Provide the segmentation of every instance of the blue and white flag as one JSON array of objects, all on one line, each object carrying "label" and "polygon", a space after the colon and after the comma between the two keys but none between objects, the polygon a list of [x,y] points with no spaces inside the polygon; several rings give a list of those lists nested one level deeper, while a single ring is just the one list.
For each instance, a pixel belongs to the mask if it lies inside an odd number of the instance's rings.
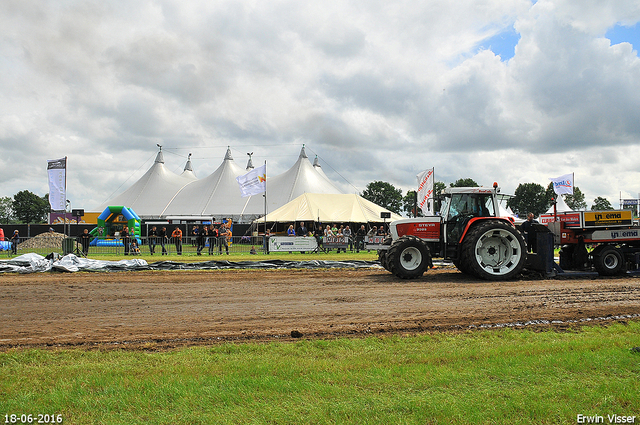
[{"label": "blue and white flag", "polygon": [[66,167],[67,157],[55,160],[48,160],[49,197],[49,201],[52,211],[66,211]]},{"label": "blue and white flag", "polygon": [[555,178],[549,178],[553,183],[555,193],[559,195],[564,194],[569,194],[573,195],[574,189],[574,174],[568,174]]},{"label": "blue and white flag", "polygon": [[240,187],[242,197],[245,197],[262,193],[266,191],[266,165],[256,168],[249,172],[236,178]]}]

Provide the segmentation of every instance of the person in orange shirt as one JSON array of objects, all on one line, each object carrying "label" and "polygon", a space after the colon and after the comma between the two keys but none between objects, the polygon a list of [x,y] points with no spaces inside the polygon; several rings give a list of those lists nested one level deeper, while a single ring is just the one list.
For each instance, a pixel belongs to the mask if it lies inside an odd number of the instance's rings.
[{"label": "person in orange shirt", "polygon": [[174,240],[174,242],[178,256],[182,254],[182,231],[177,225],[171,235],[171,236]]}]

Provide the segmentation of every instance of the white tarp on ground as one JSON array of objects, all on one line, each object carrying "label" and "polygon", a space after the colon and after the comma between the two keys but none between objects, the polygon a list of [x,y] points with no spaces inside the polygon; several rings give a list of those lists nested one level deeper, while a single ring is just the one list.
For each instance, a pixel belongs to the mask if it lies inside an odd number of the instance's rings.
[{"label": "white tarp on ground", "polygon": [[56,258],[46,258],[38,254],[32,253],[28,253],[9,260],[0,261],[0,272],[6,272],[29,273],[53,271],[75,272],[80,271],[104,271],[137,270],[148,269],[148,263],[142,259],[135,259],[115,261],[107,261],[95,260],[79,257],[73,254],[69,254],[63,257],[52,256]]},{"label": "white tarp on ground", "polygon": [[[266,222],[280,222],[319,221],[323,223],[346,223],[353,222],[357,223],[378,222],[386,221],[380,217],[380,213],[390,211],[371,202],[362,197],[355,194],[331,194],[305,193],[267,215]],[[402,219],[400,215],[391,213],[391,217],[386,222]],[[254,222],[258,223],[264,222],[265,218],[261,217]]]}]

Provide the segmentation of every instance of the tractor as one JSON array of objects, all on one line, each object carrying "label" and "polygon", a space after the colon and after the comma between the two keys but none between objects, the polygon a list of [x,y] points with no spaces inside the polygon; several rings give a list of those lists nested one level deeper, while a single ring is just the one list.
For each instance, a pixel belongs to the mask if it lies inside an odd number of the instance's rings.
[{"label": "tractor", "polygon": [[444,190],[440,215],[405,219],[394,221],[390,224],[390,236],[378,252],[380,262],[384,268],[399,278],[408,279],[418,278],[429,268],[433,266],[432,257],[441,257],[452,262],[463,273],[487,280],[508,280],[514,278],[524,267],[527,260],[527,251],[524,237],[516,227],[512,217],[501,217],[499,212],[500,190],[496,182],[492,188],[479,187],[465,188],[448,188]]}]

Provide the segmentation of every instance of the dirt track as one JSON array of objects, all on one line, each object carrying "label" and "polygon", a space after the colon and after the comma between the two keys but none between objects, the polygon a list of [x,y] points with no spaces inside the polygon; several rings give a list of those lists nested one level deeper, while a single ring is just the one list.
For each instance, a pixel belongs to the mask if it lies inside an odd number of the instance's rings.
[{"label": "dirt track", "polygon": [[572,326],[589,318],[630,315],[637,321],[640,314],[640,277],[602,278],[537,279],[498,283],[470,279],[453,268],[430,270],[423,278],[411,281],[398,280],[385,271],[374,269],[348,270],[261,270],[82,273],[69,274],[55,273],[23,275],[7,274],[0,276],[0,350],[21,346],[65,346],[155,348],[215,343],[219,341],[291,339],[291,331],[298,331],[305,337],[329,337],[342,335],[396,332],[400,333],[469,328],[508,323],[518,326],[528,321],[562,321],[551,326]]}]

